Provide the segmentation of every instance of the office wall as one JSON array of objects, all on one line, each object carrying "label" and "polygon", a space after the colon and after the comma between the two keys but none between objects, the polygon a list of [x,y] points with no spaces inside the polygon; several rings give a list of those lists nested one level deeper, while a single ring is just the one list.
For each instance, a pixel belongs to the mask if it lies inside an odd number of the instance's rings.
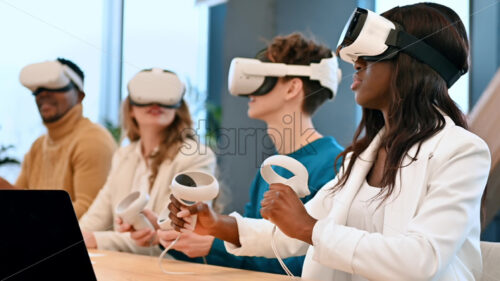
[{"label": "office wall", "polygon": [[500,3],[495,0],[470,0],[471,8],[471,32],[470,36],[471,48],[471,67],[470,71],[471,75],[470,88],[470,108],[472,109],[475,104],[500,66]]},{"label": "office wall", "polygon": [[248,189],[263,157],[273,153],[272,144],[266,136],[266,128],[263,122],[249,119],[246,114],[248,100],[244,98],[231,96],[227,89],[227,76],[231,59],[236,56],[251,57],[255,56],[256,52],[265,46],[265,40],[273,37],[276,32],[275,13],[276,4],[274,0],[229,0],[226,5],[226,10],[224,30],[224,51],[221,62],[223,66],[222,88],[220,86],[220,104],[223,110],[221,128],[219,135],[218,153],[219,159],[219,178],[223,186],[231,191],[231,200],[230,205],[226,207],[226,211],[243,211],[243,206],[248,200]]},{"label": "office wall", "polygon": [[[472,109],[483,93],[500,66],[500,2],[497,0],[470,0],[471,22],[471,28],[470,41],[471,47],[470,92],[470,108]],[[481,236],[481,240],[495,242],[500,242],[500,211],[496,215],[483,231]],[[489,185],[487,188],[488,198],[493,194],[498,194],[499,185]],[[495,171],[490,176],[490,178],[496,178]],[[494,214],[486,214],[490,217]],[[496,124],[500,123],[499,119]]]},{"label": "office wall", "polygon": [[[315,38],[333,48],[336,44],[345,23],[355,6],[355,1],[345,1],[313,0],[308,1],[294,0],[230,0],[225,4],[211,8],[211,15],[224,16],[221,12],[225,8],[225,19],[223,25],[214,23],[209,31],[217,37],[223,32],[223,54],[219,56],[216,49],[212,49],[209,54],[215,58],[222,66],[223,77],[216,77],[210,74],[210,83],[222,83],[222,86],[213,85],[209,86],[209,99],[219,100],[223,111],[221,137],[218,147],[220,178],[223,186],[231,189],[232,199],[225,212],[236,210],[242,213],[244,204],[249,200],[248,189],[257,170],[263,160],[274,152],[273,144],[266,136],[266,130],[264,122],[248,119],[247,114],[247,99],[230,96],[227,89],[227,75],[231,59],[236,56],[252,57],[275,36],[300,31]],[[339,93],[335,100],[324,105],[316,114],[314,122],[321,133],[335,136],[342,145],[348,144],[352,137],[360,112],[355,104],[353,95],[349,88],[352,80],[353,67],[341,61],[344,79],[339,89]],[[210,42],[210,48],[215,46]],[[216,62],[211,59],[211,64]]]},{"label": "office wall", "polygon": [[223,93],[225,88],[223,84],[225,71],[223,62],[224,60],[224,49],[225,27],[227,6],[225,4],[212,7],[209,11],[209,19],[208,54],[208,72],[207,70],[208,79],[207,92],[208,90],[207,100],[214,104],[220,104],[221,93]]},{"label": "office wall", "polygon": [[[343,28],[347,20],[356,6],[354,1],[344,1],[318,0],[309,1],[295,0],[278,0],[276,10],[276,34],[287,34],[295,31],[299,31],[307,35],[312,35],[319,41],[333,49],[336,47]],[[332,101],[325,103],[318,111],[313,118],[315,126],[322,134],[334,136],[342,145],[346,145],[350,143],[356,126],[360,118],[361,111],[354,101],[354,96],[350,88],[354,71],[352,65],[339,60],[339,63],[342,70],[342,79],[336,98]]]}]

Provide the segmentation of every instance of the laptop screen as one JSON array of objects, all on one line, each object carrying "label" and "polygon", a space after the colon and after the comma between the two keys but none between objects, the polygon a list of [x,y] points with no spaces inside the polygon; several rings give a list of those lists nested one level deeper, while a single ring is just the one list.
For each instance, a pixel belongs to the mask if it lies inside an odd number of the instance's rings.
[{"label": "laptop screen", "polygon": [[59,190],[0,190],[0,223],[1,227],[0,234],[0,280],[96,280],[93,270],[70,198],[67,192]]}]

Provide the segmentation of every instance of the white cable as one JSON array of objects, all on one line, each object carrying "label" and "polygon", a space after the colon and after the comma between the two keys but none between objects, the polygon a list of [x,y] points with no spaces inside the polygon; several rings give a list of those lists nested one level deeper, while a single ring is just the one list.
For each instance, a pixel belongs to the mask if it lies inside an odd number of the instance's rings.
[{"label": "white cable", "polygon": [[179,234],[175,240],[171,242],[169,246],[165,248],[165,249],[161,254],[159,257],[158,264],[163,273],[171,275],[185,275],[196,274],[193,272],[174,272],[165,270],[162,263],[164,257],[169,250],[177,243],[180,238],[180,234],[181,236],[180,232]]},{"label": "white cable", "polygon": [[295,277],[288,268],[282,260],[275,243],[275,234],[277,228],[275,224],[272,231],[272,236],[271,243],[272,249],[277,259],[281,266],[288,276],[293,278]]},{"label": "white cable", "polygon": [[[294,158],[284,155],[275,155],[266,159],[261,165],[260,170],[261,175],[266,182],[270,184],[279,183],[287,185],[301,198],[310,194],[310,190],[308,188],[308,174],[307,170],[303,164]],[[278,261],[283,269],[289,277],[294,278],[294,276],[285,264],[281,258],[275,243],[276,225],[274,225],[272,232],[271,247]],[[287,179],[278,174],[271,166],[278,166],[288,170],[294,174],[293,176]]]},{"label": "white cable", "polygon": [[[213,200],[218,195],[219,189],[219,185],[216,179],[211,175],[203,172],[195,171],[188,171],[174,175],[171,186],[172,193],[176,198],[187,206],[200,202]],[[166,271],[163,267],[162,262],[165,255],[178,241],[180,239],[181,233],[179,233],[175,240],[171,242],[169,246],[163,251],[159,257],[159,266],[165,274],[175,275],[196,274],[192,272],[176,272]],[[159,215],[157,222],[161,229],[166,230],[172,229],[170,226],[171,223],[169,217],[170,212],[167,206]],[[194,230],[197,219],[197,215],[190,215],[191,230]],[[202,256],[204,264],[207,264],[206,258]]]}]

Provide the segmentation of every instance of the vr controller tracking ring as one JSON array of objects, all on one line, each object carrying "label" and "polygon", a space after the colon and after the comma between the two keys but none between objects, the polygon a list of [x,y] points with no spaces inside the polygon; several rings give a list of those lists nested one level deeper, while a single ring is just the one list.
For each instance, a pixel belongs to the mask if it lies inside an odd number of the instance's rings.
[{"label": "vr controller tracking ring", "polygon": [[[297,160],[291,157],[283,155],[275,155],[266,159],[262,164],[260,169],[261,175],[268,184],[279,183],[289,186],[301,198],[310,194],[310,190],[308,188],[308,173],[306,168]],[[283,261],[275,243],[275,236],[277,228],[274,224],[272,232],[271,246],[276,257],[281,266],[287,275],[294,278],[293,274],[288,268]],[[287,179],[278,174],[273,170],[272,166],[278,166],[288,170],[295,175]]]},{"label": "vr controller tracking ring", "polygon": [[[187,171],[175,175],[172,181],[171,188],[173,196],[185,205],[189,206],[201,201],[209,201],[214,199],[218,195],[219,189],[218,181],[211,175],[207,173],[198,171]],[[159,256],[158,265],[165,274],[175,275],[196,274],[192,272],[173,272],[165,270],[162,264],[163,258],[170,249],[179,241],[181,233],[179,233],[174,241],[171,242]],[[169,214],[170,212],[167,206],[160,214],[157,221],[161,229],[165,230],[169,230],[173,229],[170,224]],[[192,215],[192,228],[194,229],[196,222],[196,215]]]}]

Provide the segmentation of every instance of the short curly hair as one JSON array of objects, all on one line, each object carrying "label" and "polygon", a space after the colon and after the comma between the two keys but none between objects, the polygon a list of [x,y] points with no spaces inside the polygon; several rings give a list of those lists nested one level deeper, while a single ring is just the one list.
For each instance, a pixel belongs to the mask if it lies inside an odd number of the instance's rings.
[{"label": "short curly hair", "polygon": [[[332,51],[324,45],[318,43],[311,39],[306,38],[303,34],[296,32],[285,36],[278,36],[274,38],[267,48],[264,54],[270,61],[289,64],[308,65],[311,63],[319,63],[324,58],[332,58]],[[303,86],[305,98],[302,105],[303,112],[307,114],[312,115],[332,94],[331,90],[320,85],[319,81],[311,80],[307,77],[301,77],[289,76],[284,79],[300,78],[303,82]]]},{"label": "short curly hair", "polygon": [[84,81],[84,73],[80,68],[80,67],[70,60],[64,58],[60,58],[60,57],[56,59],[62,64],[66,65],[74,71],[82,80],[83,83]]}]

